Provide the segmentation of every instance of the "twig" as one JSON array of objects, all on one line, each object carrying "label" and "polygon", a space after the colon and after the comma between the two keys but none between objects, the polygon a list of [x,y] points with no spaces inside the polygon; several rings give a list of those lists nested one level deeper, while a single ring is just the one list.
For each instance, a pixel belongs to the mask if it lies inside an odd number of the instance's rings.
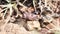
[{"label": "twig", "polygon": [[36,1],[37,0],[33,0],[33,3],[35,11],[36,11],[36,3],[35,5]]}]

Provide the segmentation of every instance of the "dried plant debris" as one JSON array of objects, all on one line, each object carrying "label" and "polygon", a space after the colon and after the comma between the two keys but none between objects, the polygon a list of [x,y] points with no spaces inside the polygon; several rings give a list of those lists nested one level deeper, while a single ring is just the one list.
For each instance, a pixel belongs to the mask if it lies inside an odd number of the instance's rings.
[{"label": "dried plant debris", "polygon": [[[0,0],[0,34],[56,34],[60,34],[60,0]],[[2,32],[3,32],[4,33],[2,33]],[[55,32],[56,32],[57,33],[55,33]]]}]

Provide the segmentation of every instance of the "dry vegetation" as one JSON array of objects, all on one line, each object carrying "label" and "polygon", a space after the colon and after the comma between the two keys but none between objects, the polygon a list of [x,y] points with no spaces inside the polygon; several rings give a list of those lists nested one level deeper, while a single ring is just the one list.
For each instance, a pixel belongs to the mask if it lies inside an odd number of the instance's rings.
[{"label": "dry vegetation", "polygon": [[0,0],[0,34],[60,34],[60,0]]}]

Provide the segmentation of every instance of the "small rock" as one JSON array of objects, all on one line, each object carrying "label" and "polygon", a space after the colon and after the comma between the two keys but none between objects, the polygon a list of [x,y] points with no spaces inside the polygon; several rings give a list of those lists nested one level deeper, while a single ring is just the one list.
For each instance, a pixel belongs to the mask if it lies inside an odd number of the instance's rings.
[{"label": "small rock", "polygon": [[27,21],[27,26],[28,30],[34,30],[35,29],[40,30],[41,28],[40,27],[40,23],[37,21]]}]

